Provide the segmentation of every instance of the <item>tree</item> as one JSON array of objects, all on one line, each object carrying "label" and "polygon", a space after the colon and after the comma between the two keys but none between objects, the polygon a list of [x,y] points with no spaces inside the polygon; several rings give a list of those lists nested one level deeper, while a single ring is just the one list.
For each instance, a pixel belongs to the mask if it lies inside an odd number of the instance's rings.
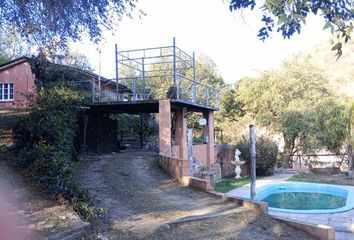
[{"label": "tree", "polygon": [[1,28],[0,35],[0,55],[2,55],[5,59],[10,60],[16,59],[16,58],[24,56],[30,56],[33,52],[33,47],[31,50],[31,46],[29,42],[24,40],[21,36],[20,32],[15,26],[11,25],[5,25]]},{"label": "tree", "polygon": [[328,80],[323,76],[322,71],[306,61],[301,61],[295,60],[285,62],[281,70],[265,72],[261,76],[253,78],[246,78],[240,81],[236,86],[236,100],[243,105],[243,110],[260,124],[277,133],[281,133],[284,140],[283,162],[285,167],[289,167],[291,157],[295,149],[295,141],[302,136],[302,132],[306,132],[307,126],[307,121],[305,117],[310,110],[313,109],[314,105],[322,99],[329,96],[327,88]]},{"label": "tree", "polygon": [[63,45],[70,39],[79,41],[83,33],[87,33],[91,40],[98,41],[104,28],[110,29],[123,14],[129,14],[130,11],[135,8],[135,4],[136,0],[111,0],[89,1],[67,0],[59,0],[55,1],[47,0],[21,0],[17,1],[5,0],[0,2],[0,31],[3,31],[5,25],[12,24],[21,31],[21,35],[29,39],[34,39],[40,43],[47,43],[54,39],[60,39]]},{"label": "tree", "polygon": [[[349,41],[351,33],[353,32],[354,9],[353,0],[343,0],[339,1],[331,0],[265,0],[261,7],[263,14],[261,21],[265,24],[259,31],[258,36],[261,40],[267,39],[275,27],[276,27],[277,32],[280,32],[284,38],[290,38],[295,32],[300,33],[302,25],[306,23],[306,18],[310,13],[319,14],[324,18],[325,22],[324,28],[330,28],[332,32],[336,34],[338,41],[331,49],[336,51],[339,58],[342,53],[342,43],[339,39],[343,39],[345,43]],[[256,6],[256,0],[231,0],[229,7],[231,11],[235,11],[246,8],[250,8],[252,11]]]},{"label": "tree", "polygon": [[324,147],[329,150],[334,152],[338,152],[345,146],[348,157],[350,176],[353,177],[353,156],[354,134],[354,101],[350,101],[346,104],[342,104],[330,99],[330,100],[321,102],[316,108],[314,116],[314,122],[313,127],[317,142],[319,147]]}]

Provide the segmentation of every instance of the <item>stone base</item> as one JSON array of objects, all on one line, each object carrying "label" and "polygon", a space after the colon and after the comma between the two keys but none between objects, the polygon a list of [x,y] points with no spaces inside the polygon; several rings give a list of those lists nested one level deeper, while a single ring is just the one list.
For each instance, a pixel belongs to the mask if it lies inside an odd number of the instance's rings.
[{"label": "stone base", "polygon": [[201,172],[198,172],[193,174],[193,177],[199,178],[213,183],[217,181],[221,180],[221,173],[217,171],[205,171]]}]

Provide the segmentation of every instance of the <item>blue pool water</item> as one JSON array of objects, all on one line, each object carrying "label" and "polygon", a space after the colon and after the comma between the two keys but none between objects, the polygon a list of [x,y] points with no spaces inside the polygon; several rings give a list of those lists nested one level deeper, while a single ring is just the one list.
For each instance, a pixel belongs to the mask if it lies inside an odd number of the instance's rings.
[{"label": "blue pool water", "polygon": [[256,190],[256,200],[268,202],[269,210],[286,212],[297,213],[330,213],[347,211],[354,208],[354,188],[349,186],[344,186],[324,184],[303,183],[295,182],[282,182],[267,185]]}]

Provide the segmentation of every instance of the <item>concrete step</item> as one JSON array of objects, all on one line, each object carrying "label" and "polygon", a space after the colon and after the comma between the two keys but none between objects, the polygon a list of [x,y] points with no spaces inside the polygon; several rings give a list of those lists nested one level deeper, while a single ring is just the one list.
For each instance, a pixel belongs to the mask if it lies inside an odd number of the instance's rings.
[{"label": "concrete step", "polygon": [[128,134],[128,135],[123,136],[122,144],[121,145],[125,147],[127,150],[132,149],[140,149],[141,145],[140,144],[140,137],[136,135],[132,134]]},{"label": "concrete step", "polygon": [[275,173],[280,174],[295,174],[296,172],[297,171],[293,169],[279,168],[275,170]]}]

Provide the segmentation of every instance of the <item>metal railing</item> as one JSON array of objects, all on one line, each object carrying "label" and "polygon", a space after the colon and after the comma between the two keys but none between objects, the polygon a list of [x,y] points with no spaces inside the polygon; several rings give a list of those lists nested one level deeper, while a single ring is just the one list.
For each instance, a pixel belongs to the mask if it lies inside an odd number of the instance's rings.
[{"label": "metal railing", "polygon": [[189,55],[177,47],[173,38],[173,46],[167,46],[152,48],[118,51],[118,45],[115,46],[116,66],[116,78],[108,81],[112,86],[107,88],[101,83],[93,85],[92,92],[94,102],[130,101],[157,100],[168,98],[183,100],[191,103],[213,107],[219,107],[220,97],[218,91],[196,80],[196,73],[195,54]]}]

